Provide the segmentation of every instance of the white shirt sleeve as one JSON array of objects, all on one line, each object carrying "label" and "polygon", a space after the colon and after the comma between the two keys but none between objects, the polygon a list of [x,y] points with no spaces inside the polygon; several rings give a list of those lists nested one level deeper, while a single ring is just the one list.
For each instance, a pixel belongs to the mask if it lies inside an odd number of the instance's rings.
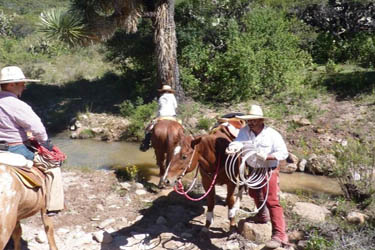
[{"label": "white shirt sleeve", "polygon": [[281,135],[281,134],[276,131],[274,131],[273,136],[272,134],[274,143],[273,144],[271,156],[272,154],[278,161],[287,159],[288,155],[289,155],[286,144],[285,143]]}]

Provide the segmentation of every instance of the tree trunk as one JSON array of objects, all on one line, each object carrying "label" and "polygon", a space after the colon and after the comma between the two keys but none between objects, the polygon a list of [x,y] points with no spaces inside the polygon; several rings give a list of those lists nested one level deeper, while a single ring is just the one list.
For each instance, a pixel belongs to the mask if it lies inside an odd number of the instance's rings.
[{"label": "tree trunk", "polygon": [[155,33],[154,34],[154,40],[156,47],[156,54],[158,62],[158,87],[161,87],[161,85],[166,84],[170,85],[176,92],[176,96],[178,100],[183,100],[185,97],[184,92],[180,83],[179,78],[179,69],[177,59],[177,53],[176,49],[177,45],[174,17],[174,12],[175,0],[158,0],[156,4],[156,16],[154,20]]}]

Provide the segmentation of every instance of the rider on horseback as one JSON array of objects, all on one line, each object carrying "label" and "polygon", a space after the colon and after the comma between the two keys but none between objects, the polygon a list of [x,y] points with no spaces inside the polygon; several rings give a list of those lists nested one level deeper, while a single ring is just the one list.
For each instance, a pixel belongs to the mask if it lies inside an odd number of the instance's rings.
[{"label": "rider on horseback", "polygon": [[171,118],[175,119],[176,115],[177,102],[175,97],[174,94],[175,91],[168,85],[162,85],[164,86],[160,89],[157,90],[162,94],[158,100],[158,112],[157,117],[152,120],[150,124],[146,127],[145,133],[145,137],[140,146],[140,150],[144,152],[148,150],[150,148],[151,140],[152,130],[154,126],[160,118]]},{"label": "rider on horseback", "polygon": [[[19,99],[24,91],[26,82],[39,82],[39,80],[27,79],[20,68],[16,66],[9,66],[2,69],[0,73],[0,85],[1,89],[0,94],[0,141],[7,147],[2,147],[10,152],[22,155],[27,159],[33,161],[35,155],[33,149],[27,144],[31,136],[47,149],[52,150],[53,146],[50,142],[45,128],[40,119],[28,104]],[[64,199],[60,168],[57,168],[50,171],[52,180],[50,184],[50,200],[47,200],[47,214],[51,215],[55,214],[64,208]]]}]

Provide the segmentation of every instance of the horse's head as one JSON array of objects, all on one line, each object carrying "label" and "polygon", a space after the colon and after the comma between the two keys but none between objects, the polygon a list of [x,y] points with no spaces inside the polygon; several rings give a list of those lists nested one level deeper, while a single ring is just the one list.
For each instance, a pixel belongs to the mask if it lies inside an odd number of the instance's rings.
[{"label": "horse's head", "polygon": [[169,184],[170,183],[174,184],[177,180],[181,178],[187,173],[191,172],[197,166],[198,154],[196,146],[200,141],[201,137],[195,138],[191,136],[185,136],[174,149],[174,153],[170,162],[162,179],[165,184]]}]

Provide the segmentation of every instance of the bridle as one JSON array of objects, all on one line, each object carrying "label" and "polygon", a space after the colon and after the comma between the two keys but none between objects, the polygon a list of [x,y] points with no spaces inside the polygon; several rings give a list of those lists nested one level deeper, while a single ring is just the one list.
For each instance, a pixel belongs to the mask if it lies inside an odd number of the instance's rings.
[{"label": "bridle", "polygon": [[[199,169],[199,167],[197,167],[197,170],[193,181],[187,191],[184,191],[184,188],[182,183],[181,180],[184,175],[184,173],[178,177],[176,185],[174,187],[175,192],[181,195],[183,195],[188,199],[192,201],[199,201],[205,198],[211,191],[214,186],[215,185],[219,170],[220,162],[220,158],[219,156],[217,163],[217,165],[214,177],[213,178],[211,184],[209,188],[201,197],[197,198],[193,198],[189,195],[188,194],[194,186],[197,178],[197,174]],[[192,158],[193,160],[193,156],[192,154]]]}]

